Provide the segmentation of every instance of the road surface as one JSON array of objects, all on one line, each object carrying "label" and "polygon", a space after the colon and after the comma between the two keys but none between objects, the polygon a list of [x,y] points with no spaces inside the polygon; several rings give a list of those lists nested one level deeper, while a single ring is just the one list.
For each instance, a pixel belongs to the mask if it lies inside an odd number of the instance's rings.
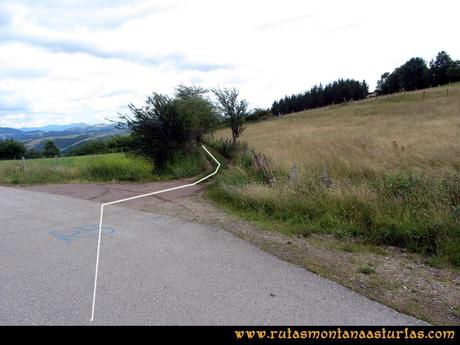
[{"label": "road surface", "polygon": [[[299,267],[285,262],[218,228],[185,222],[174,218],[117,206],[108,206],[105,211],[98,289],[94,324],[130,325],[134,324],[163,325],[261,325],[394,324],[422,324],[422,322],[399,313]],[[0,325],[30,324],[61,325],[90,324],[93,281],[97,239],[96,234],[100,204],[94,201],[82,200],[39,192],[0,187]]]}]

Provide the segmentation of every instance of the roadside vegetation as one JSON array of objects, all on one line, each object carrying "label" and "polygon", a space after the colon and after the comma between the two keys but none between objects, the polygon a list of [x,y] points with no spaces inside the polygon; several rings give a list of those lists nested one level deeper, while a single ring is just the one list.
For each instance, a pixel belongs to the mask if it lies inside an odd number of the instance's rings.
[{"label": "roadside vegetation", "polygon": [[159,178],[152,173],[152,168],[150,163],[144,159],[138,157],[119,154],[107,154],[101,155],[73,157],[47,158],[26,160],[25,162],[19,160],[0,161],[0,184],[32,184],[55,183],[71,183],[96,181],[100,182],[116,180],[119,181],[154,181]]},{"label": "roadside vegetation", "polygon": [[140,107],[129,104],[130,114],[120,116],[119,127],[130,129],[133,146],[129,147],[131,151],[146,157],[152,161],[158,173],[163,174],[171,161],[179,162],[177,157],[183,157],[187,155],[194,156],[202,154],[199,144],[205,134],[211,131],[217,123],[217,113],[214,106],[205,94],[209,91],[197,86],[188,87],[181,85],[176,88],[176,92],[173,97],[156,93],[148,97],[144,106]]},{"label": "roadside vegetation", "polygon": [[[153,93],[141,107],[129,104],[129,113],[119,116],[118,128],[126,128],[130,134],[104,141],[94,141],[73,149],[69,155],[107,154],[67,160],[78,162],[77,167],[58,158],[59,151],[52,141],[47,142],[42,152],[28,151],[23,144],[9,140],[0,141],[0,159],[19,160],[0,164],[0,183],[36,183],[102,180],[139,181],[193,176],[203,172],[208,166],[199,144],[218,126],[228,125],[230,132],[222,128],[216,132],[218,140],[208,138],[209,144],[235,164],[220,175],[210,193],[214,199],[285,233],[306,236],[313,233],[334,235],[340,238],[351,238],[375,245],[391,245],[424,255],[434,264],[460,266],[460,127],[458,113],[460,106],[460,84],[449,84],[460,79],[460,61],[456,61],[442,51],[427,65],[422,58],[412,58],[392,72],[383,74],[372,99],[368,97],[368,83],[348,79],[317,86],[302,94],[288,96],[273,103],[271,111],[260,109],[249,112],[247,103],[235,88],[216,88],[210,91],[201,87],[179,85],[172,96]],[[249,148],[263,154],[265,168],[261,167],[254,152],[250,153]],[[30,160],[40,156],[57,158],[49,160]],[[439,88],[423,89],[430,85],[447,85]],[[208,96],[211,92],[215,97],[215,103]],[[303,108],[309,110],[288,115]]]},{"label": "roadside vegetation", "polygon": [[122,152],[129,152],[130,148],[133,144],[131,135],[120,135],[113,136],[107,139],[95,140],[91,140],[87,142],[69,150],[66,154],[66,156],[78,156],[89,155],[102,154]]},{"label": "roadside vegetation", "polygon": [[[197,176],[209,169],[209,163],[200,146],[203,136],[213,130],[219,121],[228,115],[217,106],[212,103],[206,95],[209,91],[197,86],[188,87],[179,85],[173,97],[156,93],[147,98],[145,105],[138,107],[129,104],[130,113],[119,117],[118,127],[130,129],[128,135],[112,137],[108,140],[95,140],[73,149],[65,157],[59,158],[59,150],[52,141],[48,141],[41,152],[27,150],[23,143],[12,140],[0,140],[0,184],[26,184],[104,181],[152,181]],[[242,117],[246,115],[245,109],[240,109],[238,115]],[[227,101],[227,95],[223,95],[219,101]],[[238,94],[231,99],[236,102]],[[243,100],[237,104],[247,104]],[[42,157],[55,157],[48,159]]]},{"label": "roadside vegetation", "polygon": [[[427,65],[423,59],[413,58],[390,73],[383,74],[374,93],[369,94],[367,82],[341,79],[324,86],[320,84],[305,92],[285,97],[273,102],[271,109],[250,110],[235,88],[219,88],[207,90],[198,86],[178,86],[172,96],[153,93],[142,106],[129,105],[129,114],[121,115],[117,126],[127,130],[128,134],[107,139],[90,141],[69,151],[65,157],[58,157],[60,152],[51,140],[42,151],[28,150],[22,143],[7,139],[0,141],[0,184],[22,184],[125,181],[140,182],[197,176],[211,167],[199,146],[206,143],[223,165],[207,193],[219,205],[269,231],[247,232],[233,216],[230,222],[234,233],[285,259],[338,282],[398,310],[432,322],[446,324],[458,322],[458,276],[460,262],[460,82],[460,61],[453,60],[443,51]],[[215,102],[208,96],[212,92]]]},{"label": "roadside vegetation", "polygon": [[432,264],[460,266],[460,141],[460,123],[458,111],[460,107],[460,83],[447,88],[443,87],[370,99],[343,106],[332,106],[298,113],[278,119],[248,125],[241,138],[249,147],[266,154],[276,177],[276,182],[268,183],[266,178],[254,165],[248,150],[237,150],[233,147],[228,130],[218,130],[213,147],[236,162],[234,166],[222,173],[210,191],[210,196],[221,204],[236,210],[243,216],[285,233],[306,237],[313,233],[334,235],[342,239],[358,239],[364,243],[395,246],[424,255]]}]

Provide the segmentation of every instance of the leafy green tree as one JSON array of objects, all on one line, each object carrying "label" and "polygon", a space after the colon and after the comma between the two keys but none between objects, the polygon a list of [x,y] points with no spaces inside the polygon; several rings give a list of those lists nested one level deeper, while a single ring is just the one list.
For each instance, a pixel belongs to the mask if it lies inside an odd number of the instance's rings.
[{"label": "leafy green tree", "polygon": [[449,70],[454,63],[454,62],[451,58],[445,51],[440,51],[437,55],[435,59],[430,62],[430,69],[431,77],[433,85],[441,85],[445,84],[449,82],[449,73],[448,75]]},{"label": "leafy green tree", "polygon": [[412,58],[400,67],[398,70],[401,86],[403,89],[408,91],[413,90],[421,89],[425,88],[429,86],[430,73],[425,61],[421,58],[417,57],[416,58]]},{"label": "leafy green tree", "polygon": [[200,98],[205,98],[207,93],[210,91],[198,85],[187,86],[183,85],[180,85],[176,87],[176,89],[175,96],[180,99],[187,100],[185,99]]},{"label": "leafy green tree", "polygon": [[216,110],[211,102],[205,95],[204,88],[179,86],[176,90],[176,94],[172,97],[156,93],[148,97],[144,106],[139,108],[129,104],[131,115],[121,115],[119,126],[127,127],[131,130],[132,150],[136,152],[151,158],[159,170],[163,169],[167,161],[177,152],[191,152],[202,139],[205,134],[212,130],[217,122]]},{"label": "leafy green tree", "polygon": [[256,108],[246,117],[246,121],[256,121],[261,119],[265,119],[270,117],[273,116],[272,112],[268,109]]},{"label": "leafy green tree", "polygon": [[428,67],[423,59],[418,57],[410,59],[404,64],[398,67],[391,73],[384,73],[381,77],[377,84],[376,92],[379,94],[387,94],[401,91],[402,90],[413,90],[422,89],[434,85],[441,85],[450,82],[460,81],[460,61],[453,61],[445,51],[442,51],[437,54],[436,58],[431,61]]},{"label": "leafy green tree", "polygon": [[455,82],[460,81],[460,60],[458,60],[453,62],[452,63],[447,72],[449,82]]},{"label": "leafy green tree", "polygon": [[65,156],[75,156],[90,155],[111,153],[120,152],[126,152],[130,150],[132,146],[132,140],[131,135],[114,135],[108,139],[102,140],[98,139],[94,140],[90,140],[78,146],[74,147],[67,152]]},{"label": "leafy green tree", "polygon": [[27,149],[24,156],[27,159],[33,159],[42,158],[43,156],[41,152],[34,149]]},{"label": "leafy green tree", "polygon": [[232,139],[233,143],[235,143],[246,127],[244,126],[245,120],[248,114],[248,105],[247,101],[243,99],[241,100],[238,99],[239,91],[234,88],[224,88],[222,89],[218,88],[212,90],[216,97],[218,102],[218,107],[223,117],[229,120],[232,133]]},{"label": "leafy green tree", "polygon": [[0,140],[0,160],[7,160],[20,159],[24,156],[26,152],[26,148],[24,144],[20,142],[10,139],[6,139],[4,140]]},{"label": "leafy green tree", "polygon": [[46,157],[53,157],[58,156],[60,155],[60,151],[58,147],[56,146],[52,140],[48,140],[45,144],[43,150],[43,155]]}]

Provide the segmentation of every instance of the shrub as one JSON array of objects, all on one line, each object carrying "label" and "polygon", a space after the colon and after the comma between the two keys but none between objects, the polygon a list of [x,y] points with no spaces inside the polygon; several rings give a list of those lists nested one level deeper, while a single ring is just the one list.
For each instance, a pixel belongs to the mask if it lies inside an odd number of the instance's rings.
[{"label": "shrub", "polygon": [[34,159],[41,158],[43,156],[42,153],[36,150],[32,149],[28,149],[25,153],[25,158],[28,159]]},{"label": "shrub", "polygon": [[180,178],[196,176],[205,170],[207,166],[207,161],[204,157],[201,151],[197,149],[189,153],[185,153],[180,151],[176,151],[172,153],[169,159],[166,163],[162,174],[175,179]]},{"label": "shrub", "polygon": [[47,140],[44,146],[43,153],[44,156],[47,157],[53,157],[58,156],[60,155],[60,151],[58,147],[56,146],[52,140]]},{"label": "shrub", "polygon": [[11,139],[7,139],[5,140],[0,140],[0,160],[7,160],[20,159],[24,156],[26,152],[26,148],[24,144],[20,142]]},{"label": "shrub", "polygon": [[81,145],[76,147],[69,150],[66,156],[75,156],[90,155],[110,153],[125,152],[129,151],[133,145],[132,139],[130,135],[117,135],[105,140],[91,140]]},{"label": "shrub", "polygon": [[193,87],[189,88],[181,86],[177,91],[175,97],[170,97],[156,93],[147,98],[145,106],[138,108],[133,105],[128,105],[132,115],[121,116],[120,126],[127,126],[132,132],[133,150],[153,160],[158,170],[163,170],[168,160],[178,151],[191,153],[204,135],[212,129],[217,120],[217,116],[213,105],[203,94],[205,90]]},{"label": "shrub", "polygon": [[139,157],[121,155],[117,156],[111,155],[99,156],[98,159],[93,161],[85,167],[83,174],[88,180],[105,181],[109,180],[130,181],[144,181],[152,178],[152,166],[148,161]]}]

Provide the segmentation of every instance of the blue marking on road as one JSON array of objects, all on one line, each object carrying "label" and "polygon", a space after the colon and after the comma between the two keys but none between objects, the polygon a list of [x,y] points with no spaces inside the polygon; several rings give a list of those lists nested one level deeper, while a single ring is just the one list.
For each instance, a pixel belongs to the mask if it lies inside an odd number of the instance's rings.
[{"label": "blue marking on road", "polygon": [[[86,226],[78,227],[67,230],[49,230],[49,234],[62,241],[66,243],[69,243],[78,238],[91,237],[97,237],[98,235],[99,225],[88,225]],[[102,235],[113,235],[116,230],[110,227],[102,227]]]}]

